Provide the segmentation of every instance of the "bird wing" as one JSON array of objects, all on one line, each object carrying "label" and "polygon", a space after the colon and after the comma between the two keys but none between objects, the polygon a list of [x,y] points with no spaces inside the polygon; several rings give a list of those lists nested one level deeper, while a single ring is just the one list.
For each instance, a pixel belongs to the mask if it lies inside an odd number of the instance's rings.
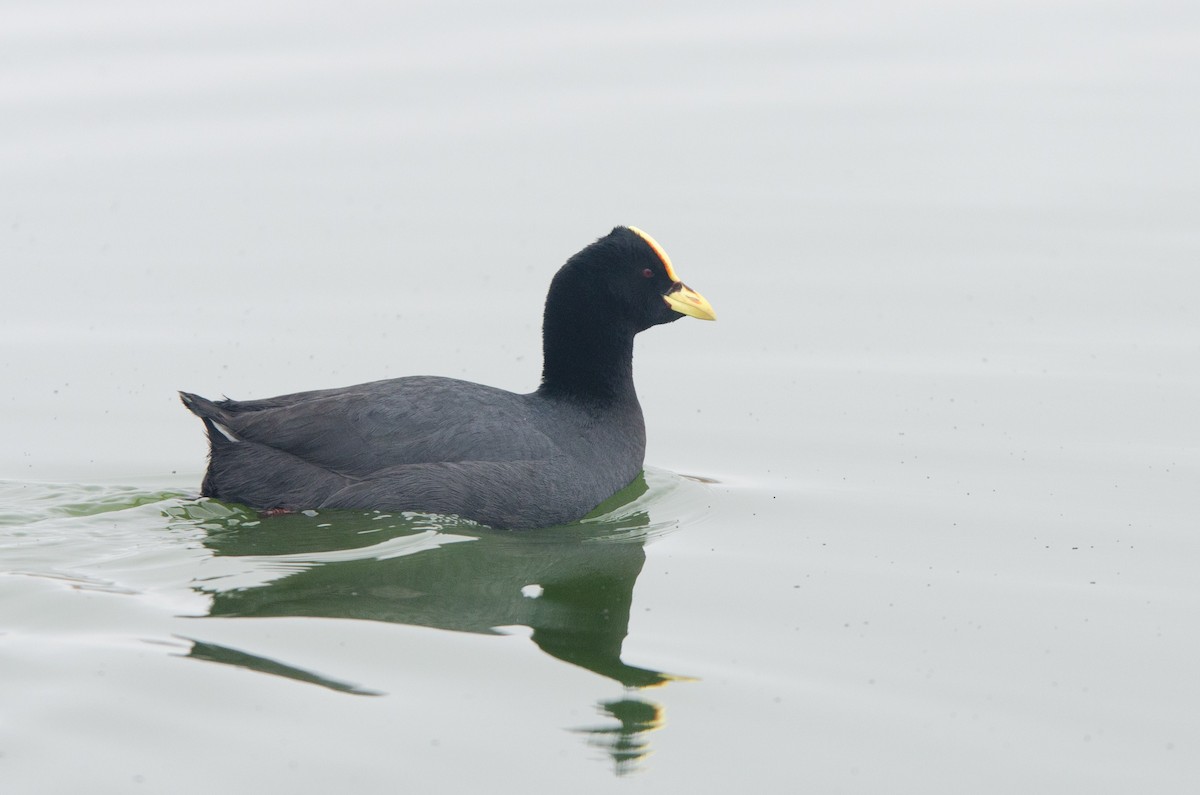
[{"label": "bird wing", "polygon": [[348,388],[300,393],[257,401],[223,401],[216,403],[221,415],[213,419],[238,439],[245,439],[280,450],[314,464],[348,476],[365,477],[384,469],[409,464],[466,461],[511,461],[545,459],[556,455],[556,445],[538,429],[524,395],[453,379],[420,376],[373,382]]}]

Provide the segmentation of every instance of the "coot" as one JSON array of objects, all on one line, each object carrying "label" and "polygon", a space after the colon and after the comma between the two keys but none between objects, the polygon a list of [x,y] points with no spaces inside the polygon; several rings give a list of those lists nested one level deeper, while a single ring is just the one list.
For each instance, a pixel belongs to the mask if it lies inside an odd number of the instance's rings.
[{"label": "coot", "polygon": [[427,376],[406,377],[251,401],[213,400],[181,392],[184,405],[204,421],[210,445],[209,466],[201,488],[203,495],[260,509],[298,510],[319,508],[413,510],[457,515],[499,528],[531,528],[576,521],[634,479],[643,467],[645,427],[632,380],[633,337],[642,330],[687,316],[710,320],[716,317],[708,301],[679,281],[668,255],[652,237],[635,227],[619,227],[571,257],[552,279],[543,317],[543,372],[539,389],[525,395],[461,380]]}]

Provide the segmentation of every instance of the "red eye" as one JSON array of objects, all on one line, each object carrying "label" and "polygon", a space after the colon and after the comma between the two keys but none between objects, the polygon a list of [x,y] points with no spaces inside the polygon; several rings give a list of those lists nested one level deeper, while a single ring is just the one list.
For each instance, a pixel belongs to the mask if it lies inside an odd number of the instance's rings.
[{"label": "red eye", "polygon": [[653,272],[651,268],[647,268],[643,270],[642,275],[646,278],[652,278]]}]

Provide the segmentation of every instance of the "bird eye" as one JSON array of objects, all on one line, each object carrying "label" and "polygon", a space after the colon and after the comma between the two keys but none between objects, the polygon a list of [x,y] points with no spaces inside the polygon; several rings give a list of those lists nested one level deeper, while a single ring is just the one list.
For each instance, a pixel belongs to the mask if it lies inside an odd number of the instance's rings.
[{"label": "bird eye", "polygon": [[642,273],[643,277],[647,278],[651,278],[653,275],[653,271],[649,268],[645,268]]}]

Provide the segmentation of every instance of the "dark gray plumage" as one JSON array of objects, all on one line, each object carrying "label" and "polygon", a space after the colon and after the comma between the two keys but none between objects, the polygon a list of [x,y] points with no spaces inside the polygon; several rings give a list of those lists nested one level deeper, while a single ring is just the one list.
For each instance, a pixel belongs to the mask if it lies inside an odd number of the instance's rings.
[{"label": "dark gray plumage", "polygon": [[619,227],[568,260],[553,278],[543,315],[543,381],[535,393],[519,394],[456,379],[416,376],[250,401],[212,400],[181,392],[183,403],[205,422],[210,443],[210,459],[202,494],[263,509],[337,508],[411,510],[455,514],[497,527],[512,528],[545,526],[577,520],[635,478],[644,463],[645,429],[632,378],[633,337],[641,330],[688,315],[713,320],[711,305],[679,281],[667,256],[654,240],[636,228]]}]

